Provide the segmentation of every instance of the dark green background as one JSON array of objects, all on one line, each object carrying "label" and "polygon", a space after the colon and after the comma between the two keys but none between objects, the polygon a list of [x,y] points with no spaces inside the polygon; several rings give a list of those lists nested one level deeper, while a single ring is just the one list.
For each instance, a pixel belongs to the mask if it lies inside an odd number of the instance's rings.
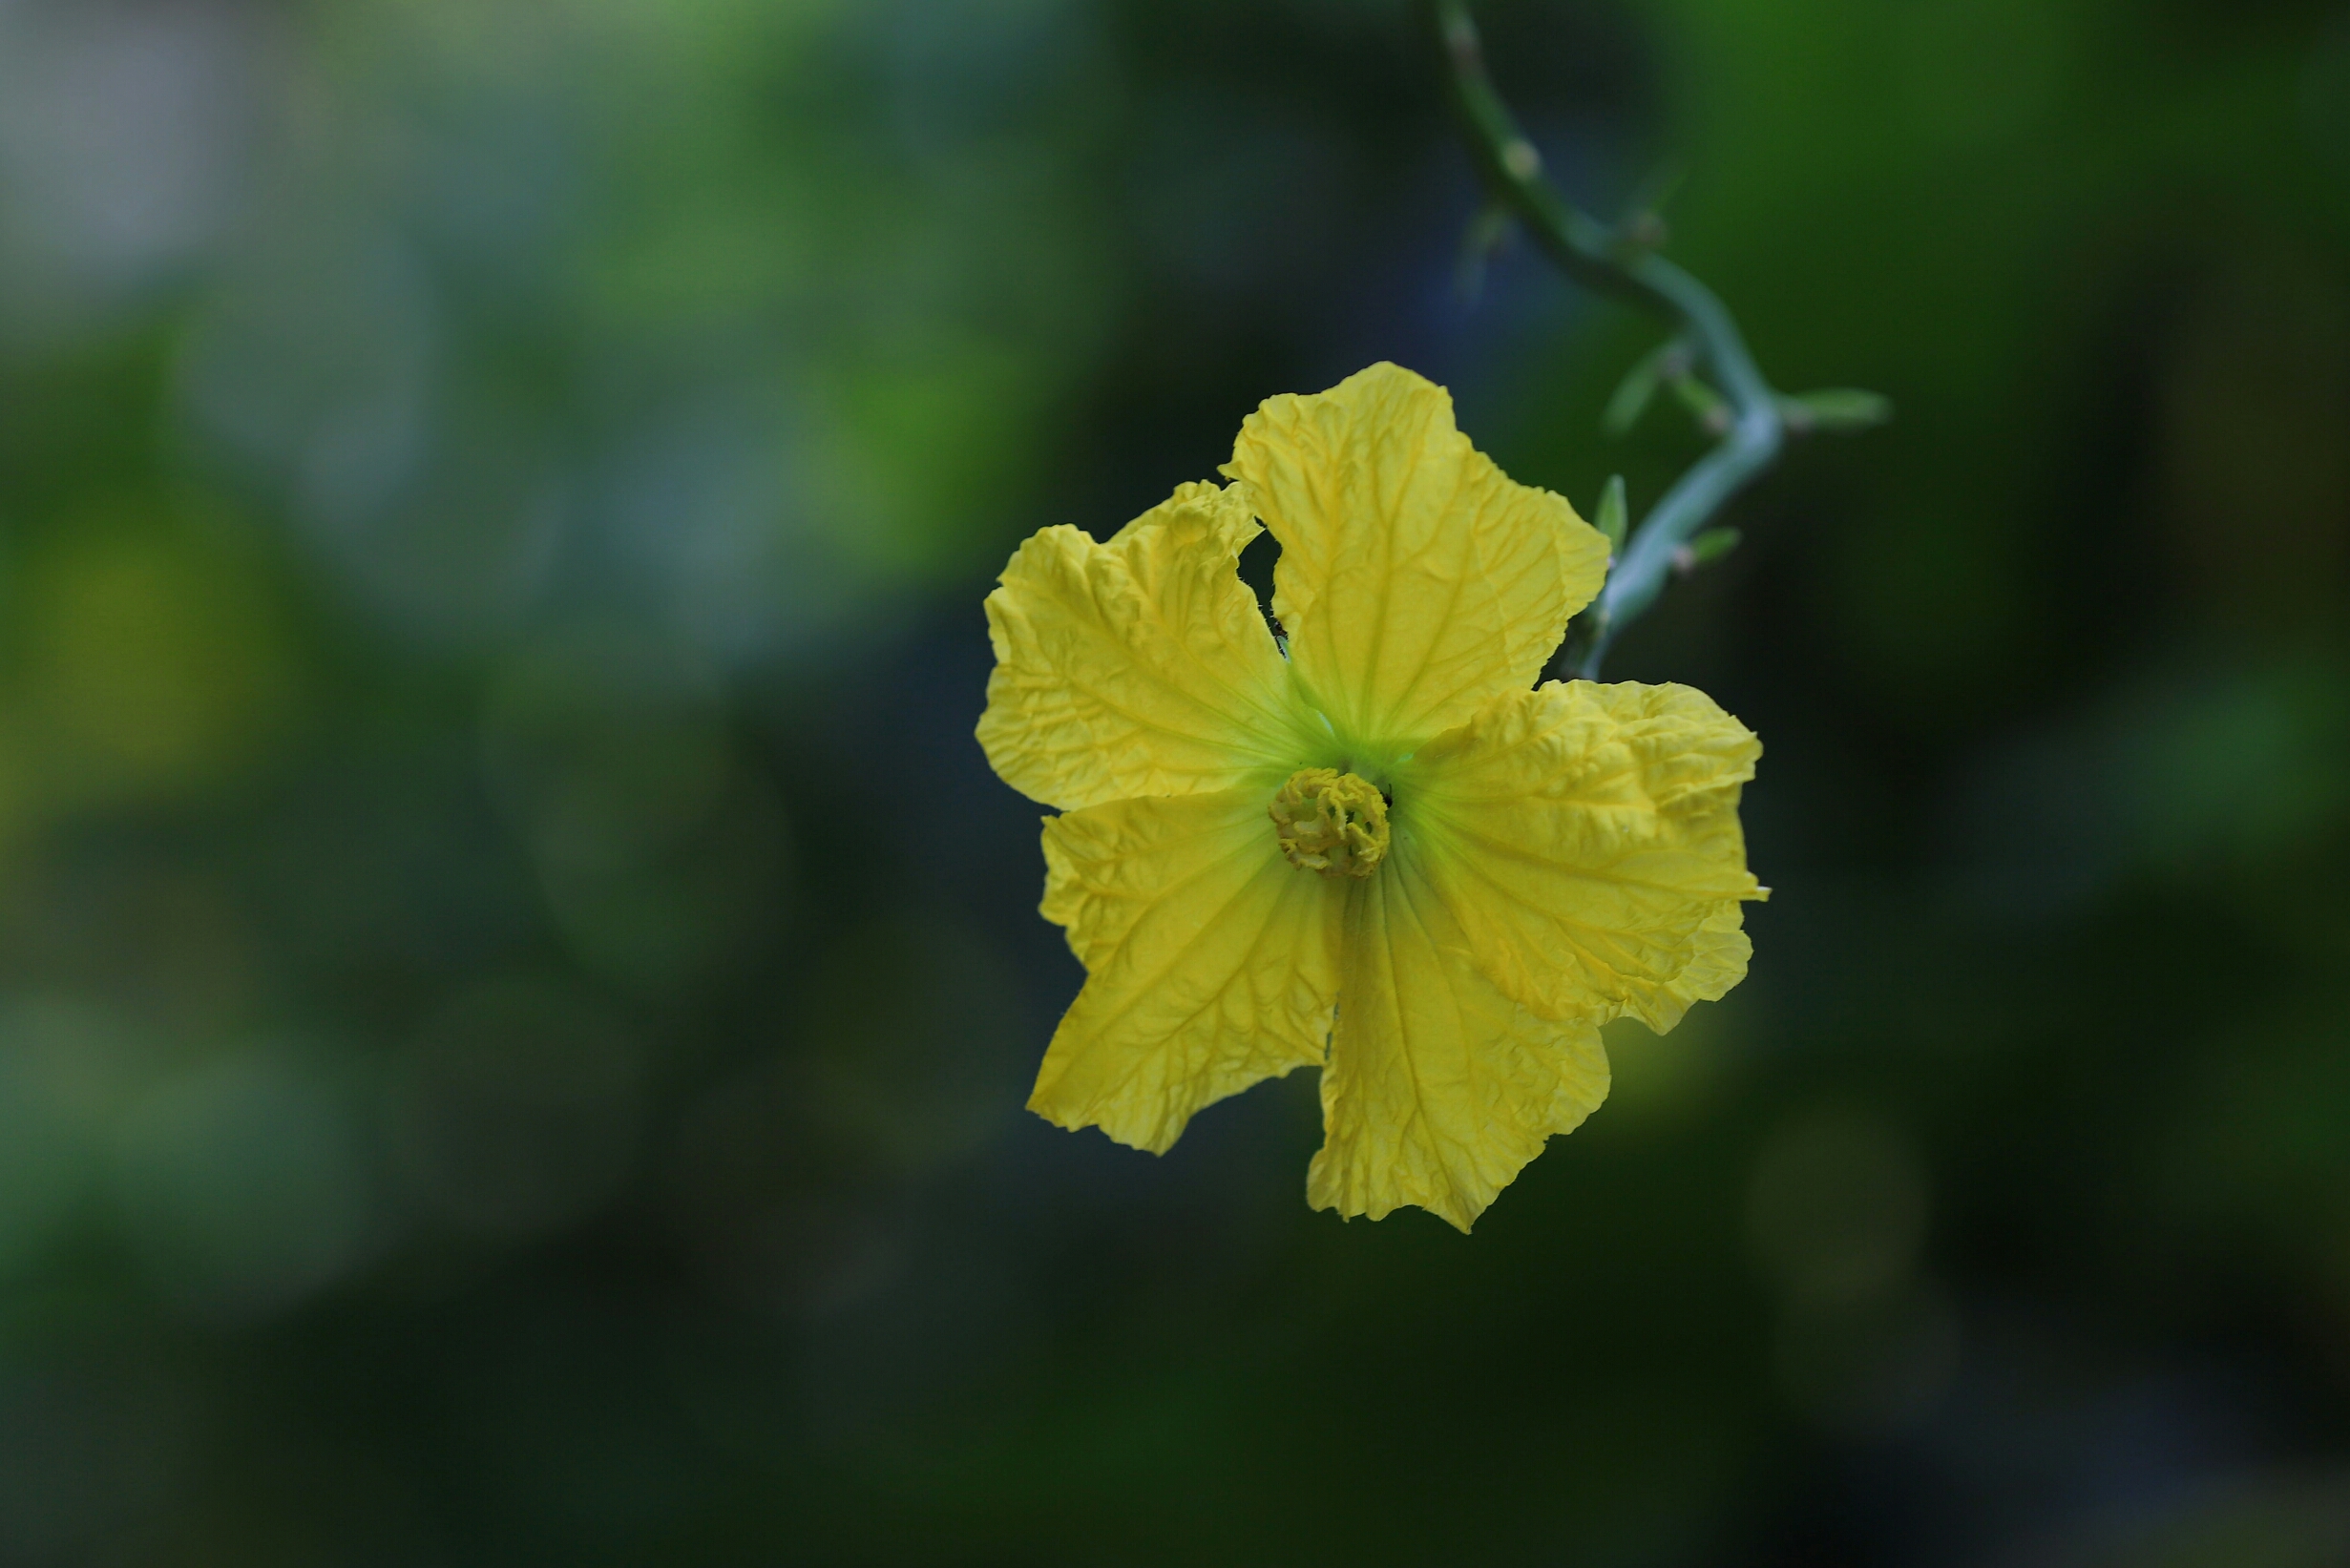
[{"label": "dark green background", "polygon": [[1590,503],[1617,469],[1641,505],[1699,448],[1678,415],[1605,443],[1598,407],[1655,325],[1578,296],[1518,246],[1464,299],[1455,260],[1475,199],[1396,6],[1340,0],[13,0],[0,7],[0,1564],[1283,1563],[2320,1568],[2350,1554],[2350,13],[2280,0],[1519,0],[1483,7],[1500,72],[1569,194],[1605,214],[1673,165],[1672,251],[1728,298],[1778,385],[1874,387],[1900,410],[1884,431],[1803,444],[1732,512],[1750,540],[1624,639],[1612,674],[1702,684],[1767,741],[1746,819],[1763,880],[1751,980],[1665,1039],[1615,1033],[1616,1095],[1461,1237],[1421,1213],[1345,1225],[1302,1202],[1317,1121],[1310,1074],[1210,1110],[1164,1160],[1047,1128],[1019,1103],[1078,967],[1038,916],[1037,810],[993,780],[971,739],[989,662],[978,600],[1017,540],[1051,522],[1106,531],[1219,462],[1250,407],[1393,357],[1454,387],[1466,429],[1517,476]]}]

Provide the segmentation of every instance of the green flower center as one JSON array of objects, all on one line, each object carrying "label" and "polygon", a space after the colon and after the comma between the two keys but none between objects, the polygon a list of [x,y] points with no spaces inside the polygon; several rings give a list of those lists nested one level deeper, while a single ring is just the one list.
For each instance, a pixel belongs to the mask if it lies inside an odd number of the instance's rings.
[{"label": "green flower center", "polygon": [[1269,809],[1283,852],[1294,866],[1331,877],[1369,877],[1386,854],[1390,844],[1387,800],[1375,786],[1354,774],[1320,767],[1297,770],[1277,792]]}]

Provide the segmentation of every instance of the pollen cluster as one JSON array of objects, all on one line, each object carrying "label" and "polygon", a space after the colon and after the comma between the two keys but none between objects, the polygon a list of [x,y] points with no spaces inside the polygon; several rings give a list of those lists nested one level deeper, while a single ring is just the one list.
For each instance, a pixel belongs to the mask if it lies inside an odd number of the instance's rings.
[{"label": "pollen cluster", "polygon": [[1390,839],[1386,800],[1376,787],[1356,775],[1322,766],[1297,770],[1276,794],[1269,810],[1282,851],[1294,866],[1330,877],[1369,877],[1388,852]]}]

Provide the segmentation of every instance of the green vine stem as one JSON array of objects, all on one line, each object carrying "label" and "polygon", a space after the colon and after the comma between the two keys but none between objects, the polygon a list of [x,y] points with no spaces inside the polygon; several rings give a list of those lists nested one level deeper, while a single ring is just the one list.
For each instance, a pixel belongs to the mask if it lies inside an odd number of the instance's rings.
[{"label": "green vine stem", "polygon": [[[1583,614],[1560,658],[1576,676],[1594,679],[1614,638],[1655,601],[1671,575],[1692,564],[1691,543],[1713,512],[1774,461],[1790,429],[1811,428],[1802,401],[1782,399],[1762,377],[1731,313],[1710,288],[1652,249],[1660,229],[1651,214],[1638,214],[1620,231],[1572,207],[1543,178],[1540,157],[1491,81],[1467,0],[1419,0],[1419,10],[1443,70],[1456,116],[1492,201],[1521,221],[1541,250],[1577,283],[1661,313],[1673,323],[1689,373],[1705,373],[1723,398],[1706,422],[1720,438],[1649,510],[1614,561],[1597,600]],[[1853,429],[1883,417],[1882,400],[1875,400],[1870,418],[1846,422]]]}]

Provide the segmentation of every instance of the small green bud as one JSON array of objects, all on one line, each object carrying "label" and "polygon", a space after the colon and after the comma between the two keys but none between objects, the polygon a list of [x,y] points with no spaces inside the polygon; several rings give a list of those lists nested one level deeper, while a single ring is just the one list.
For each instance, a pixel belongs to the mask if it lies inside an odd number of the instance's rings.
[{"label": "small green bud", "polygon": [[1602,417],[1602,429],[1612,438],[1626,434],[1640,419],[1673,362],[1686,358],[1686,346],[1677,337],[1659,345],[1631,366],[1609,398]]},{"label": "small green bud", "polygon": [[1685,370],[1669,378],[1671,387],[1680,400],[1707,432],[1717,435],[1726,431],[1730,425],[1730,412],[1726,402],[1715,389],[1694,374]]},{"label": "small green bud", "polygon": [[1513,220],[1508,207],[1498,201],[1489,200],[1483,204],[1463,232],[1457,261],[1455,282],[1461,299],[1474,302],[1481,291],[1488,259],[1503,247],[1510,234]]},{"label": "small green bud", "polygon": [[1595,511],[1592,524],[1607,540],[1611,562],[1622,555],[1628,530],[1626,492],[1623,476],[1618,474],[1610,477]]},{"label": "small green bud", "polygon": [[1668,230],[1661,215],[1651,208],[1639,208],[1627,214],[1610,233],[1609,252],[1619,265],[1630,264],[1644,255],[1662,247],[1668,237]]},{"label": "small green bud", "polygon": [[1724,556],[1736,547],[1742,540],[1741,531],[1733,527],[1717,527],[1701,532],[1690,541],[1689,548],[1697,564],[1702,565]]},{"label": "small green bud", "polygon": [[1672,565],[1677,574],[1686,575],[1701,566],[1725,556],[1738,545],[1742,537],[1741,531],[1729,526],[1704,530],[1673,553]]},{"label": "small green bud", "polygon": [[1780,415],[1792,432],[1801,434],[1813,432],[1852,433],[1880,426],[1891,419],[1893,411],[1891,401],[1878,393],[1857,388],[1825,388],[1780,398]]}]

